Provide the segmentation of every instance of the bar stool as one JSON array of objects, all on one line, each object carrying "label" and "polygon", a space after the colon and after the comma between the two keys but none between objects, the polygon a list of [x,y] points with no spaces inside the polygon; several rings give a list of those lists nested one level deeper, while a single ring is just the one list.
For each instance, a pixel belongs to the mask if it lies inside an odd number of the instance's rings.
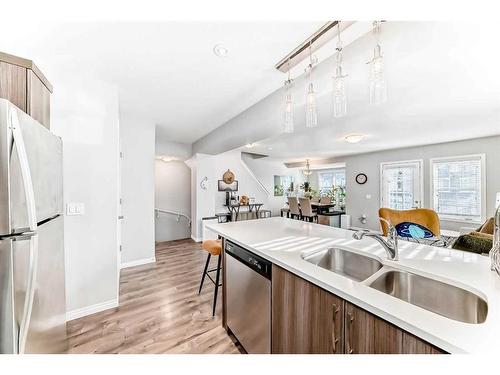
[{"label": "bar stool", "polygon": [[[208,252],[208,254],[201,281],[198,294],[200,294],[202,289],[205,277],[206,275],[210,279],[215,286],[213,302],[213,312],[212,317],[216,316],[215,315],[216,306],[218,289],[221,284],[219,284],[221,265],[222,255],[221,257],[222,247],[222,240],[205,240],[202,244],[202,248]],[[208,270],[209,263],[212,255],[218,256],[217,268]],[[211,277],[209,273],[216,271],[216,278],[215,280]]]}]

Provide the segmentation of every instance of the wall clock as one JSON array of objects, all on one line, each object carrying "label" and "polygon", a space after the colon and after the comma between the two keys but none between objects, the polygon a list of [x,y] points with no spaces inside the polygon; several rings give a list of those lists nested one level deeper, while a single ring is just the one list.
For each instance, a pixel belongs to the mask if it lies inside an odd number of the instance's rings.
[{"label": "wall clock", "polygon": [[358,184],[365,184],[367,181],[367,175],[363,173],[360,173],[356,175],[355,179]]},{"label": "wall clock", "polygon": [[223,176],[222,180],[227,184],[232,184],[234,182],[235,178],[234,173],[232,172],[228,169],[223,175]]}]

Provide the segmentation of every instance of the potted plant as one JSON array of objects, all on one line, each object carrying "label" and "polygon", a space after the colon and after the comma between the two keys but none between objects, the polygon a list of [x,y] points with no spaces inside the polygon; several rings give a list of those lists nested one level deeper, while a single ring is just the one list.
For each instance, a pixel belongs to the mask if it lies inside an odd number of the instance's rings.
[{"label": "potted plant", "polygon": [[282,185],[275,185],[274,188],[274,196],[283,196],[284,194],[284,189]]}]

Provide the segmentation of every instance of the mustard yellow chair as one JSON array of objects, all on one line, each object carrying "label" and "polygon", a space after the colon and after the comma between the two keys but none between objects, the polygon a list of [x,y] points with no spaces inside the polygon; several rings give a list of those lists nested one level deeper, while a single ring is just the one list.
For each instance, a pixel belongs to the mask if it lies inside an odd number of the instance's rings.
[{"label": "mustard yellow chair", "polygon": [[[439,218],[436,212],[430,209],[421,208],[406,210],[395,210],[387,208],[379,208],[379,217],[380,217],[390,222],[395,227],[401,223],[409,222],[421,225],[429,230],[435,237],[440,238],[440,223]],[[381,228],[384,236],[387,236],[388,232],[388,224],[382,220],[380,220]]]}]

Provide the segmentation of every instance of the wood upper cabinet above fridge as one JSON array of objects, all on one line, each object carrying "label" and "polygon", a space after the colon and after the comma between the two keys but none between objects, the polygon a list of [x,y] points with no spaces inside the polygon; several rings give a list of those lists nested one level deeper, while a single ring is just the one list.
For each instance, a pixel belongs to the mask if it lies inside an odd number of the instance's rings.
[{"label": "wood upper cabinet above fridge", "polygon": [[8,100],[46,127],[50,129],[50,96],[52,92],[52,87],[46,78],[32,61],[26,59],[0,52],[0,97]]},{"label": "wood upper cabinet above fridge", "polygon": [[50,98],[51,92],[32,70],[27,70],[27,83],[28,87],[27,92],[27,113],[46,127],[50,129]]}]

